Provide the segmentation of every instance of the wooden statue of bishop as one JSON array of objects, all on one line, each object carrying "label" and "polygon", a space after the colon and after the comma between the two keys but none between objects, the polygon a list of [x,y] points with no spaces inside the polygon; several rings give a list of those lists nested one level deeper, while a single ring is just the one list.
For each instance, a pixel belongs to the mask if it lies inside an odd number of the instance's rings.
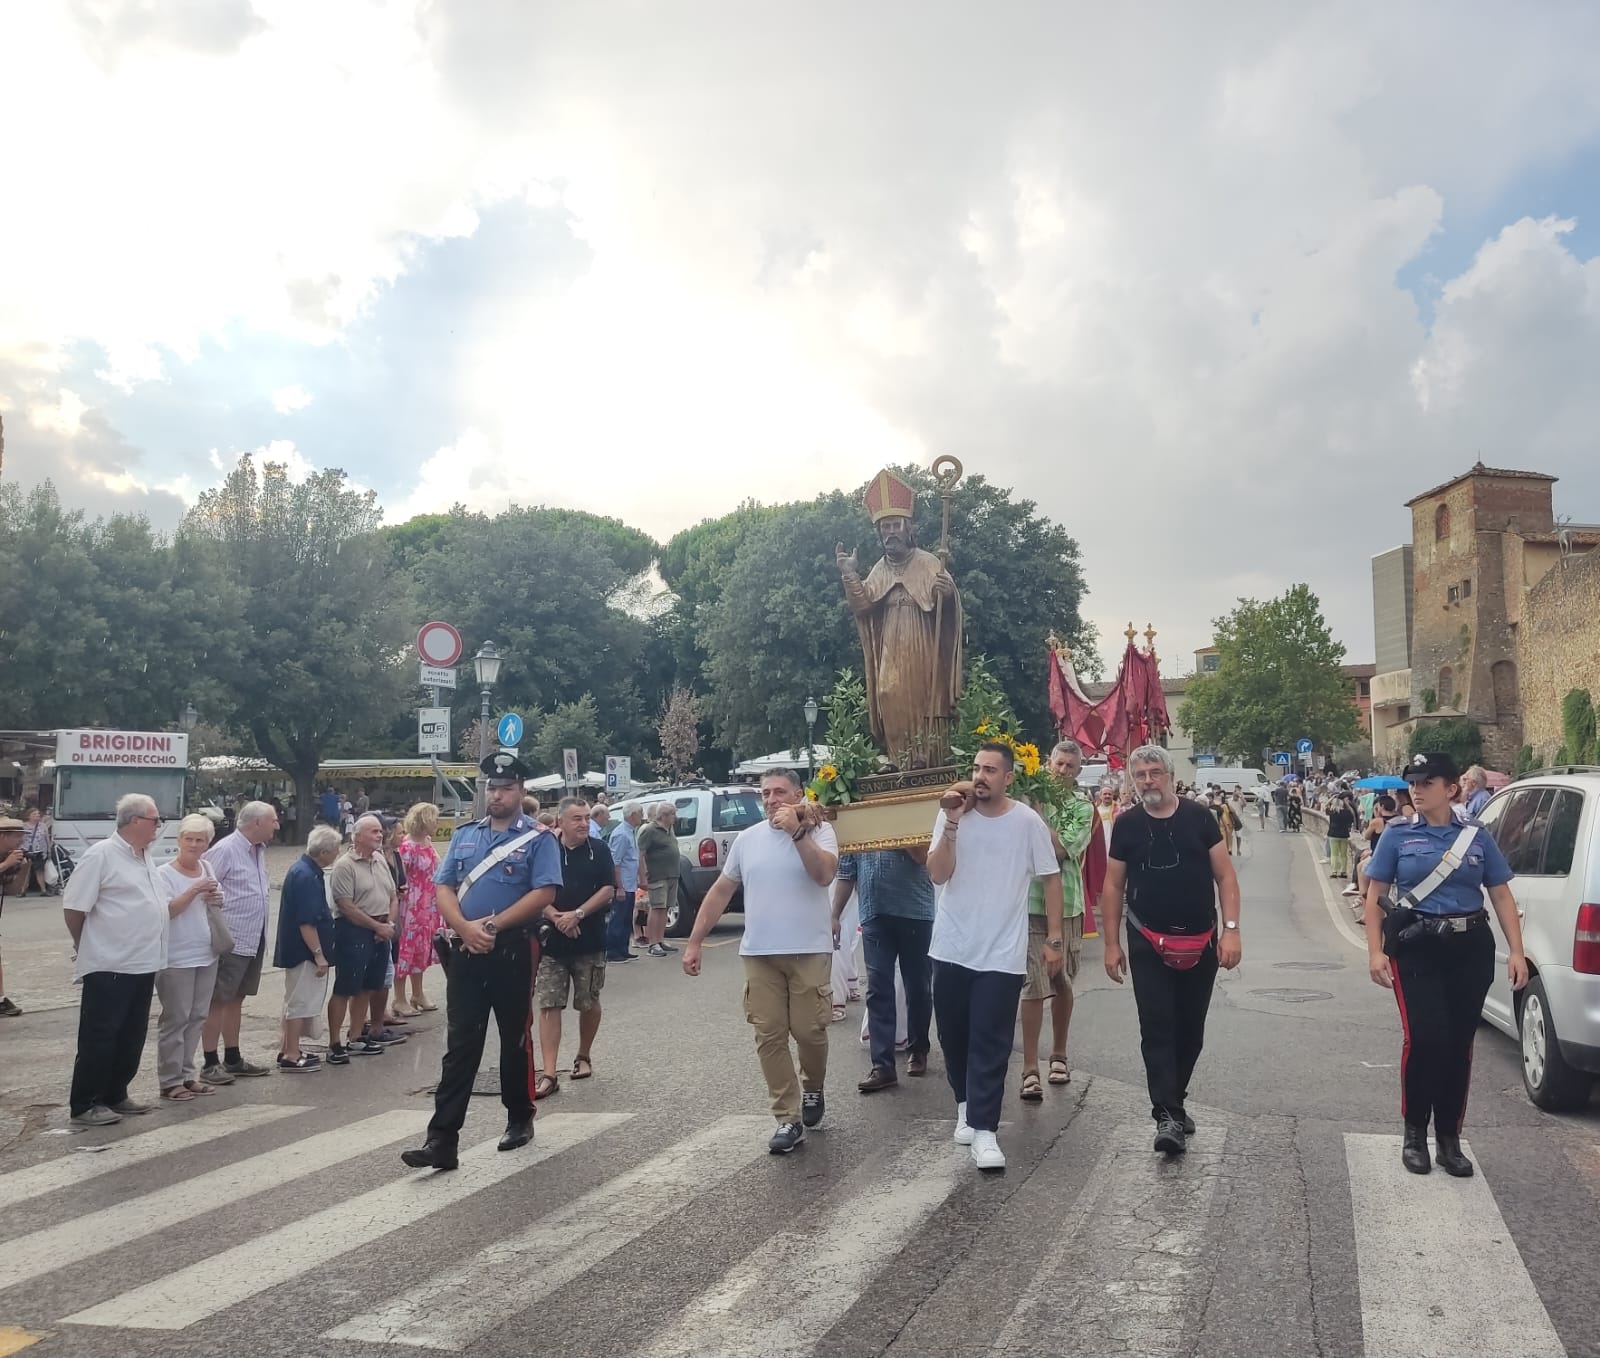
[{"label": "wooden statue of bishop", "polygon": [[847,603],[855,621],[862,645],[872,733],[892,762],[903,768],[924,767],[947,758],[949,733],[962,683],[962,613],[959,592],[940,557],[917,546],[912,519],[916,496],[910,484],[886,469],[871,481],[863,498],[883,547],[883,556],[863,580],[855,554],[838,544],[835,551]]}]

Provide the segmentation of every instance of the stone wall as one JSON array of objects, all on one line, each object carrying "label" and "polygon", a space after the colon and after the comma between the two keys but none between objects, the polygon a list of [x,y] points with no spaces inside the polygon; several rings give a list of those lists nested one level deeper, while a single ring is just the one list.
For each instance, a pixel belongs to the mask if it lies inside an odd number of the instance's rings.
[{"label": "stone wall", "polygon": [[1600,552],[1590,552],[1555,567],[1527,592],[1523,602],[1519,644],[1519,681],[1525,742],[1532,745],[1540,762],[1550,762],[1563,740],[1560,704],[1568,690],[1584,687],[1600,699]]}]

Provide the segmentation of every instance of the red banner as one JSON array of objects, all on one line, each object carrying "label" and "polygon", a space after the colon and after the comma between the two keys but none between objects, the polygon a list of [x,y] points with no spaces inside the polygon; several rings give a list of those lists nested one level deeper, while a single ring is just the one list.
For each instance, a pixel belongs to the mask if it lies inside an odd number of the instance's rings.
[{"label": "red banner", "polygon": [[1050,707],[1062,736],[1075,740],[1087,755],[1101,754],[1119,768],[1131,750],[1143,744],[1159,741],[1170,728],[1157,656],[1139,651],[1130,641],[1121,660],[1115,682],[1106,696],[1096,702],[1085,694],[1068,659],[1053,649],[1048,652]]}]

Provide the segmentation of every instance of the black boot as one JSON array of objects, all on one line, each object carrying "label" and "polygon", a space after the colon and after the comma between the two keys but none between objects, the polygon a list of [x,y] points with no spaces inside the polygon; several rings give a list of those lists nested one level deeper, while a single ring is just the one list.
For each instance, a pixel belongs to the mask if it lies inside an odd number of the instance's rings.
[{"label": "black boot", "polygon": [[510,1151],[526,1145],[534,1139],[534,1128],[532,1120],[510,1119],[504,1134],[496,1146],[498,1151]]},{"label": "black boot", "polygon": [[1415,1174],[1424,1175],[1432,1171],[1428,1151],[1426,1127],[1415,1126],[1409,1123],[1405,1125],[1402,1155],[1402,1161],[1405,1168]]},{"label": "black boot", "polygon": [[455,1146],[433,1139],[428,1139],[422,1147],[402,1152],[401,1158],[406,1165],[412,1168],[430,1168],[443,1171],[455,1170],[458,1166],[458,1152]]},{"label": "black boot", "polygon": [[1462,1151],[1458,1134],[1438,1132],[1436,1136],[1436,1162],[1450,1175],[1456,1177],[1471,1177],[1474,1172],[1473,1164]]}]

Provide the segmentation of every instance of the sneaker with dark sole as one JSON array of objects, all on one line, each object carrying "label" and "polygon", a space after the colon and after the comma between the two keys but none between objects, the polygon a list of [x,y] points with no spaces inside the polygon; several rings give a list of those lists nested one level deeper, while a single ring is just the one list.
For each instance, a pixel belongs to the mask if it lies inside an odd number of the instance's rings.
[{"label": "sneaker with dark sole", "polygon": [[281,1054],[277,1057],[276,1062],[277,1069],[291,1073],[301,1073],[314,1071],[322,1069],[322,1062],[320,1058],[303,1052],[299,1057],[292,1060]]},{"label": "sneaker with dark sole", "polygon": [[364,1039],[384,1045],[398,1045],[407,1041],[407,1035],[385,1028],[366,1034]]},{"label": "sneaker with dark sole", "polygon": [[383,1044],[366,1039],[349,1044],[348,1050],[351,1055],[364,1056],[372,1056],[384,1054],[385,1049]]},{"label": "sneaker with dark sole", "polygon": [[209,1063],[204,1065],[199,1075],[199,1079],[206,1084],[216,1086],[223,1086],[230,1085],[235,1082],[235,1077],[230,1073],[219,1063]]},{"label": "sneaker with dark sole", "polygon": [[647,952],[650,957],[661,958],[669,956],[671,951],[663,944],[653,944],[648,947]]},{"label": "sneaker with dark sole", "polygon": [[1185,1153],[1187,1147],[1182,1124],[1170,1115],[1164,1114],[1158,1121],[1156,1134],[1154,1140],[1154,1150],[1159,1153],[1174,1155]]},{"label": "sneaker with dark sole", "polygon": [[224,1062],[223,1068],[226,1072],[235,1077],[260,1077],[269,1075],[271,1072],[269,1068],[257,1065],[247,1060],[242,1059],[237,1062]]},{"label": "sneaker with dark sole", "polygon": [[0,1017],[16,1017],[22,1015],[23,1010],[7,997],[0,997]]},{"label": "sneaker with dark sole", "polygon": [[1196,1125],[1191,1116],[1184,1111],[1178,1115],[1178,1120],[1186,1137],[1193,1137],[1196,1133]]},{"label": "sneaker with dark sole", "polygon": [[769,1141],[768,1146],[770,1154],[788,1154],[803,1144],[805,1137],[804,1127],[799,1123],[790,1122],[779,1124]]},{"label": "sneaker with dark sole", "polygon": [[802,1120],[805,1128],[814,1128],[819,1125],[825,1115],[825,1099],[823,1090],[802,1092]]},{"label": "sneaker with dark sole", "polygon": [[349,1049],[341,1044],[330,1044],[327,1050],[327,1063],[331,1065],[348,1065],[350,1061],[350,1054]]}]

